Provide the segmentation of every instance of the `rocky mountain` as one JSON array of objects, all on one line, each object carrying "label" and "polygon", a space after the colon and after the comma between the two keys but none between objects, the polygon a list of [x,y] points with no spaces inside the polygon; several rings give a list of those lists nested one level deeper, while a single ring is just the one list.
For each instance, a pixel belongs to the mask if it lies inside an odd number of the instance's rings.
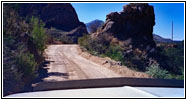
[{"label": "rocky mountain", "polygon": [[[70,36],[76,37],[72,40],[75,44],[77,41],[77,39],[80,35],[81,37],[83,33],[86,34],[88,33],[86,27],[84,23],[80,22],[77,15],[75,10],[71,4],[67,3],[20,3],[22,4],[17,4],[18,5],[17,10],[18,11],[20,16],[27,18],[29,18],[29,19],[33,16],[37,17],[42,20],[45,24],[45,26],[47,29],[54,28],[58,30],[62,30],[60,31],[65,32],[68,34],[69,31],[71,35],[67,35]],[[58,34],[60,33],[51,32],[54,34]],[[77,31],[72,31],[72,30],[76,30]]]},{"label": "rocky mountain", "polygon": [[90,22],[86,23],[86,26],[89,33],[94,32],[96,32],[98,28],[101,28],[104,23],[104,21],[96,19],[97,20],[94,20]]},{"label": "rocky mountain", "polygon": [[99,36],[103,34],[106,34],[111,35],[117,38],[117,39],[125,42],[125,44],[144,49],[150,50],[150,49],[155,47],[156,46],[154,41],[152,31],[153,33],[153,27],[155,24],[155,16],[153,7],[148,4],[145,4],[141,3],[139,4],[130,4],[126,5],[123,7],[123,11],[119,12],[113,12],[109,14],[106,16],[106,20],[100,31],[94,34],[95,36]]}]

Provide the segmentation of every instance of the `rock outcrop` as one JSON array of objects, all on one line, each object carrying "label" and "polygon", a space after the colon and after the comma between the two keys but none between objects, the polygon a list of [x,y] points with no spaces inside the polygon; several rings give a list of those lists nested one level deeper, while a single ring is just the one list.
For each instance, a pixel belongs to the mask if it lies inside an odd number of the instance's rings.
[{"label": "rock outcrop", "polygon": [[[73,41],[73,43],[77,43],[78,37],[83,36],[83,34],[88,34],[85,24],[79,21],[78,17],[75,10],[71,4],[67,3],[20,3],[18,9],[19,15],[24,17],[26,18],[30,18],[33,16],[37,17],[42,20],[45,24],[45,27],[48,29],[54,28],[62,32],[67,33],[72,35],[70,35],[66,36],[66,34],[62,34],[60,35],[64,35],[59,37],[64,38],[63,36],[64,36],[71,39]],[[50,35],[53,36],[57,33],[54,32],[51,32]],[[72,31],[75,30],[77,31]],[[52,37],[55,38],[57,37]],[[58,33],[57,35],[59,35]],[[57,39],[59,39],[58,37]],[[70,38],[74,38],[72,39]]]},{"label": "rock outcrop", "polygon": [[123,7],[123,11],[119,12],[113,12],[109,14],[106,16],[106,20],[103,26],[99,32],[95,35],[98,36],[104,34],[109,34],[122,41],[127,42],[124,44],[131,45],[134,47],[142,48],[144,49],[151,50],[151,48],[155,47],[155,43],[153,39],[153,26],[155,25],[155,21],[154,8],[148,4],[145,4],[141,3],[139,4],[130,4],[126,5]]},{"label": "rock outcrop", "polygon": [[30,3],[23,3],[25,4],[21,4],[19,8],[19,12],[21,16],[27,16],[31,17],[32,16],[36,16],[43,20],[46,24],[46,26],[47,28],[54,27],[58,29],[60,29],[64,31],[69,31],[77,27],[81,24],[76,13],[74,8],[73,8],[71,4],[67,3],[35,3],[36,4]]}]

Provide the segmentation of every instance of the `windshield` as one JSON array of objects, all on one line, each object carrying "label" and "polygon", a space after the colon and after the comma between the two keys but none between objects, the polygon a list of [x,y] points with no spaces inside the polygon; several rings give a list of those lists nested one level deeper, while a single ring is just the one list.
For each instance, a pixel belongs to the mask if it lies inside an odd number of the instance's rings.
[{"label": "windshield", "polygon": [[145,86],[180,87],[184,87],[184,14],[184,3],[125,3],[78,3],[74,2],[66,3],[59,2],[53,3],[19,3],[11,3],[3,2],[3,35],[3,96],[5,96],[16,93],[41,91],[42,90],[73,89],[78,88],[126,86]]}]

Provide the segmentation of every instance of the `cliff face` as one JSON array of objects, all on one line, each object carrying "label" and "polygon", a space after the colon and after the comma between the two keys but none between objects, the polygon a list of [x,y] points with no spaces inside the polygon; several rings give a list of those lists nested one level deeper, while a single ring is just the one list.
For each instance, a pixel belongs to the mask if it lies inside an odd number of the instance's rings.
[{"label": "cliff face", "polygon": [[46,23],[46,27],[54,27],[58,29],[64,30],[65,31],[69,31],[77,27],[81,24],[75,11],[71,4],[65,3],[49,3],[51,4],[45,3],[40,3],[32,4],[34,3],[30,3],[26,4],[21,4],[19,8],[19,12],[21,16],[36,16],[43,20]]},{"label": "cliff face", "polygon": [[123,11],[119,12],[113,12],[109,14],[106,16],[106,20],[102,28],[98,34],[98,35],[103,34],[110,34],[120,40],[125,41],[128,45],[132,44],[132,46],[137,47],[139,47],[149,49],[153,47],[155,47],[155,43],[153,39],[153,33],[152,35],[153,29],[154,24],[155,26],[155,18],[154,11],[153,7],[147,4],[128,4],[130,5],[126,5],[123,7]]}]

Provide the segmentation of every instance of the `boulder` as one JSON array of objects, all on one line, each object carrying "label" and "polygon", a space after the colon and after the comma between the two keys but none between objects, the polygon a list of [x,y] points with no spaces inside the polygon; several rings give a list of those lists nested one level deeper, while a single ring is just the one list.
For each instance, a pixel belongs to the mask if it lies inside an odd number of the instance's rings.
[{"label": "boulder", "polygon": [[[105,34],[111,34],[115,37],[122,41],[127,41],[125,45],[131,45],[136,48],[148,49],[150,50],[156,46],[154,41],[153,38],[153,27],[155,24],[155,19],[154,8],[148,4],[144,3],[139,3],[141,4],[130,4],[126,5],[123,7],[123,11],[119,12],[114,12],[110,13],[106,16],[106,20],[104,24],[101,29],[100,35]],[[127,40],[132,40],[130,41]],[[98,34],[97,36],[99,36]]]}]

